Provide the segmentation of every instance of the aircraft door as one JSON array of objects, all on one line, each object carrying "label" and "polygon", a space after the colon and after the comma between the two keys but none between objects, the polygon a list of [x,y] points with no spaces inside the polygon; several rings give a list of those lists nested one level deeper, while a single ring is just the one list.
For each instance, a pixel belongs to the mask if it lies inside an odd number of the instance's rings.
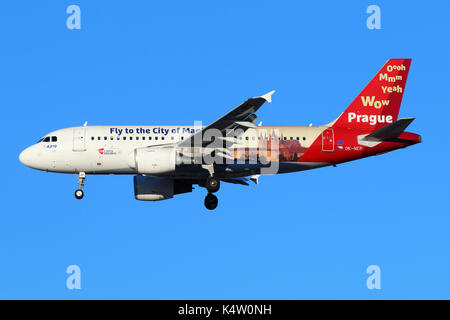
[{"label": "aircraft door", "polygon": [[334,131],[332,128],[328,128],[322,132],[322,152],[334,152]]},{"label": "aircraft door", "polygon": [[74,128],[73,135],[73,151],[86,151],[86,140],[85,136],[86,132],[86,127],[76,127],[78,128]]}]

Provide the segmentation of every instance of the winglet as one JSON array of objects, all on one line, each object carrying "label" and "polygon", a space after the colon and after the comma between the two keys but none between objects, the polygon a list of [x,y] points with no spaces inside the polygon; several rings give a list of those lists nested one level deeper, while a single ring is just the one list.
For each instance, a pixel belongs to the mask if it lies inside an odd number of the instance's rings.
[{"label": "winglet", "polygon": [[271,103],[272,101],[272,96],[275,92],[275,90],[272,91],[260,97],[261,98],[265,99],[267,102]]}]

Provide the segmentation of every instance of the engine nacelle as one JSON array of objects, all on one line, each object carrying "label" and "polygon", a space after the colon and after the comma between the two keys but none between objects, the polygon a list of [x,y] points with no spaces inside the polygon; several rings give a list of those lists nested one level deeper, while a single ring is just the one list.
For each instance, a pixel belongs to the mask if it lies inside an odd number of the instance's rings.
[{"label": "engine nacelle", "polygon": [[130,167],[134,169],[140,174],[156,175],[175,171],[176,163],[177,151],[172,148],[137,148],[129,155],[128,164]]},{"label": "engine nacelle", "polygon": [[174,195],[183,193],[192,192],[192,184],[185,182],[181,180],[177,180],[161,178],[154,178],[145,176],[141,176],[137,175],[139,176],[134,176],[134,188],[135,196],[136,200],[149,201],[156,201],[169,199],[173,198]]}]

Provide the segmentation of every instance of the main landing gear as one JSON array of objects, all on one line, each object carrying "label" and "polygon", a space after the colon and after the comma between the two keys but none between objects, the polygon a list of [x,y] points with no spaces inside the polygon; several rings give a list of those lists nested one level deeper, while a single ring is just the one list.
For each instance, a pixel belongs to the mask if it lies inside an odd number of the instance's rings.
[{"label": "main landing gear", "polygon": [[213,210],[217,207],[218,203],[218,199],[214,194],[210,193],[208,193],[206,197],[204,202],[205,206],[208,210]]},{"label": "main landing gear", "polygon": [[208,191],[208,193],[206,197],[204,202],[205,206],[208,210],[213,210],[217,207],[218,203],[218,199],[213,193],[217,192],[219,190],[220,186],[220,180],[214,177],[215,176],[209,176],[206,181],[205,186]]},{"label": "main landing gear", "polygon": [[214,193],[218,191],[220,187],[220,180],[214,177],[215,176],[211,176],[207,178],[206,183],[206,187],[209,193]]},{"label": "main landing gear", "polygon": [[79,184],[79,190],[78,188],[75,192],[75,198],[79,200],[80,200],[84,197],[84,193],[82,189],[83,189],[85,183],[84,182],[86,178],[86,176],[85,172],[80,172],[79,174],[79,178],[77,183]]}]

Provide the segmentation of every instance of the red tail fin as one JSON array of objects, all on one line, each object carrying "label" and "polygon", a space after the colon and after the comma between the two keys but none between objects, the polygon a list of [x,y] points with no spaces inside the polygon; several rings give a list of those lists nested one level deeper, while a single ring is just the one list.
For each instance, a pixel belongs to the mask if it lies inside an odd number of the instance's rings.
[{"label": "red tail fin", "polygon": [[380,128],[397,120],[398,115],[407,78],[411,62],[411,59],[390,59],[381,69],[338,119],[333,123],[333,127],[340,127],[375,130]]}]

